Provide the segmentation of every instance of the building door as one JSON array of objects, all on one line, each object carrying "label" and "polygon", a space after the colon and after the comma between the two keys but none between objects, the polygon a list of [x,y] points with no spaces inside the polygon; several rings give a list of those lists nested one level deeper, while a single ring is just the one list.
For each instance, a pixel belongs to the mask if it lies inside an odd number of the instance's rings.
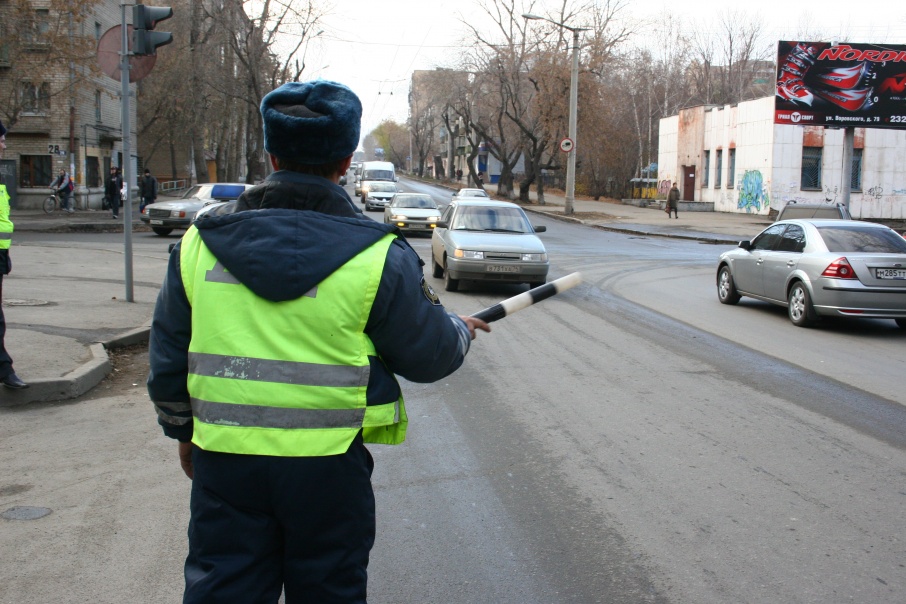
[{"label": "building door", "polygon": [[694,201],[695,181],[695,176],[696,166],[692,165],[690,166],[683,166],[683,175],[682,198],[683,201]]}]

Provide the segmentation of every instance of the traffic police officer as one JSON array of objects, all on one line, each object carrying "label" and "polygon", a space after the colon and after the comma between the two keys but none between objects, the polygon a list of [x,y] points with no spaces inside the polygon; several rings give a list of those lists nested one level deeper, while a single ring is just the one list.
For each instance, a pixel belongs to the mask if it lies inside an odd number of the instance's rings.
[{"label": "traffic police officer", "polygon": [[[10,219],[10,199],[2,173],[0,173],[0,301],[2,301],[2,283],[3,275],[9,274],[11,267],[9,252],[14,225]],[[13,361],[5,348],[5,339],[6,325],[1,302],[0,304],[0,382],[6,387],[12,389],[20,389],[27,388],[27,384],[16,375],[12,365]],[[7,130],[0,121],[0,159],[2,159],[3,153],[6,148],[5,137]]]},{"label": "traffic police officer", "polygon": [[361,103],[355,94],[343,84],[320,80],[284,85],[265,96],[261,104],[266,148],[275,172],[239,197],[235,213],[199,219],[174,249],[151,324],[149,390],[165,434],[179,440],[180,462],[192,482],[185,602],[276,602],[284,588],[287,602],[365,602],[368,555],[375,538],[374,497],[370,480],[373,461],[364,443],[398,444],[405,439],[407,416],[395,373],[417,383],[438,381],[460,367],[477,329],[491,331],[483,321],[446,312],[422,274],[422,262],[394,227],[364,218],[338,181],[348,169],[360,135]]}]

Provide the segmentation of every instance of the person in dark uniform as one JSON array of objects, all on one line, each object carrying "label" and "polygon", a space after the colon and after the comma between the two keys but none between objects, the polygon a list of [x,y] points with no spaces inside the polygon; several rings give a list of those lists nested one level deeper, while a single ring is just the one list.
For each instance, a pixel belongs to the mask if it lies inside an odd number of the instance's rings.
[{"label": "person in dark uniform", "polygon": [[[14,225],[10,219],[10,199],[2,173],[0,173],[0,303],[2,299],[2,284],[3,276],[10,273],[11,267],[9,252]],[[17,376],[13,368],[13,362],[5,347],[5,339],[6,325],[1,303],[0,304],[0,382],[4,387],[12,389],[23,389],[29,386]],[[0,159],[2,159],[3,153],[6,148],[5,137],[7,130],[0,121]]]},{"label": "person in dark uniform", "polygon": [[122,177],[119,169],[111,165],[109,176],[105,182],[105,199],[112,212],[112,219],[118,218],[121,199]]},{"label": "person in dark uniform", "polygon": [[266,95],[261,104],[267,153],[275,172],[239,197],[234,212],[197,221],[174,248],[152,321],[148,389],[165,434],[177,441],[182,470],[193,480],[184,602],[276,602],[284,589],[287,604],[303,602],[366,603],[367,562],[375,537],[374,496],[370,478],[374,463],[365,443],[398,444],[405,439],[407,416],[396,374],[423,384],[441,379],[460,367],[478,329],[491,331],[484,321],[447,312],[424,277],[421,260],[395,227],[364,218],[338,181],[348,169],[360,137],[361,104],[357,96],[343,84],[320,80],[288,83]]}]

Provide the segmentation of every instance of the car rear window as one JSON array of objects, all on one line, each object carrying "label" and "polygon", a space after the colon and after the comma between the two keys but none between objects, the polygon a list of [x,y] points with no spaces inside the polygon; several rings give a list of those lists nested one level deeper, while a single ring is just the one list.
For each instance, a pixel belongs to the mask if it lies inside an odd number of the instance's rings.
[{"label": "car rear window", "polygon": [[860,228],[852,226],[841,227],[833,226],[817,227],[830,252],[840,253],[855,252],[886,253],[906,253],[906,239],[891,229],[881,228]]},{"label": "car rear window", "polygon": [[835,206],[830,206],[806,207],[791,205],[784,208],[777,220],[796,219],[839,219],[843,218],[841,210]]},{"label": "car rear window", "polygon": [[236,199],[244,192],[246,187],[242,185],[225,185],[219,184],[212,187],[211,198],[216,199],[231,200]]}]

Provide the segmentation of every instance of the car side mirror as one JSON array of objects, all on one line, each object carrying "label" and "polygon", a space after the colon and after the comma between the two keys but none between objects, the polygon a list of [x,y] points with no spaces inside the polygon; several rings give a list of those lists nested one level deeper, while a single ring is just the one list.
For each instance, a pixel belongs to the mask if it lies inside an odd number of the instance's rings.
[{"label": "car side mirror", "polygon": [[752,247],[751,241],[749,240],[743,240],[739,242],[738,247],[743,249],[747,251],[751,251]]},{"label": "car side mirror", "polygon": [[533,225],[532,226],[533,230],[537,233],[547,232],[546,231],[546,226],[542,225],[537,226]]},{"label": "car side mirror", "polygon": [[435,223],[435,228],[448,228],[448,223],[443,221],[439,221]]}]

